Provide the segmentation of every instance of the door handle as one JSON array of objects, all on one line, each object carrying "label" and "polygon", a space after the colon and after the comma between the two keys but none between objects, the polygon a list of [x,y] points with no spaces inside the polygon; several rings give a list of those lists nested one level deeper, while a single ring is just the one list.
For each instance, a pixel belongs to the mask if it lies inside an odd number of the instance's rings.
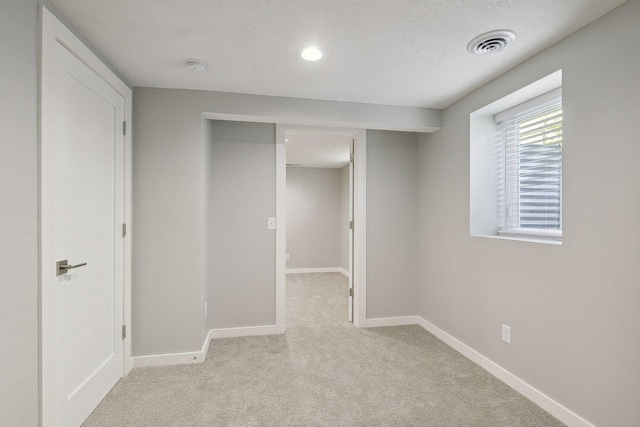
[{"label": "door handle", "polygon": [[64,260],[60,261],[56,261],[56,274],[57,276],[68,273],[68,270],[73,269],[87,265],[87,262],[83,263],[74,265],[70,265],[68,264],[68,260]]}]

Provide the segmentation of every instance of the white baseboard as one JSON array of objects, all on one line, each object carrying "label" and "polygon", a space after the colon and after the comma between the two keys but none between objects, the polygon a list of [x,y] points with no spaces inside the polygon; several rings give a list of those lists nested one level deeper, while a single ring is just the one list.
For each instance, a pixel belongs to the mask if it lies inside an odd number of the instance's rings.
[{"label": "white baseboard", "polygon": [[312,273],[334,273],[336,272],[344,274],[349,274],[341,268],[337,267],[330,267],[328,268],[298,268],[286,269],[286,274]]},{"label": "white baseboard", "polygon": [[271,335],[276,334],[276,325],[269,325],[267,326],[243,327],[234,328],[212,329],[209,334],[211,339],[224,338],[243,337],[248,336]]},{"label": "white baseboard", "polygon": [[370,319],[366,319],[366,326],[364,326],[368,328],[377,327],[396,326],[411,325],[420,324],[420,319],[423,319],[419,316],[405,316],[401,317],[375,318]]},{"label": "white baseboard", "polygon": [[595,427],[594,425],[550,397],[513,374],[475,350],[421,317],[416,316],[419,320],[418,324],[457,351],[465,356],[527,398],[568,426],[575,427]]},{"label": "white baseboard", "polygon": [[338,269],[340,273],[341,273],[348,278],[350,277],[350,273],[346,270],[342,268],[340,268]]},{"label": "white baseboard", "polygon": [[186,364],[202,363],[205,359],[211,339],[212,331],[209,331],[200,351],[177,353],[163,354],[157,355],[137,356],[132,358],[133,368],[155,366],[162,366]]},{"label": "white baseboard", "polygon": [[133,368],[143,367],[176,365],[200,363],[204,362],[210,343],[212,339],[264,335],[271,335],[276,334],[276,329],[275,325],[270,325],[266,326],[215,329],[211,329],[204,340],[201,351],[140,356],[132,357]]},{"label": "white baseboard", "polygon": [[420,326],[466,357],[527,398],[568,426],[574,427],[595,427],[594,425],[553,399],[470,347],[426,320],[420,316],[405,316],[403,317],[375,318],[366,320],[366,327],[398,326],[415,324]]}]

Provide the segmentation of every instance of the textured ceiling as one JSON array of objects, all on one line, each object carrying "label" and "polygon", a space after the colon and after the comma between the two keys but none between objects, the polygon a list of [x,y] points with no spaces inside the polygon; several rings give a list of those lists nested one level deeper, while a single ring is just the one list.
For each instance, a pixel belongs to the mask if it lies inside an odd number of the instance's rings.
[{"label": "textured ceiling", "polygon": [[[50,0],[59,10],[133,86],[196,89],[420,107],[443,108],[488,81],[618,6],[622,0],[226,0]],[[466,50],[467,43],[480,33],[502,28],[514,30],[518,37],[506,50],[489,56],[472,56]],[[323,60],[313,63],[304,62],[296,55],[300,49],[311,44],[318,45],[325,53]],[[193,58],[201,59],[210,65],[205,76],[192,75],[184,69],[184,60]]]}]

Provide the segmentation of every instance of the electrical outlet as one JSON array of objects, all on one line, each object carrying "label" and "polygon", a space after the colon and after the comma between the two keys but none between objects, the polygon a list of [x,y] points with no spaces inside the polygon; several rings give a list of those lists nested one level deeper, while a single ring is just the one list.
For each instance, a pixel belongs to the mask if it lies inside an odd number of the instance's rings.
[{"label": "electrical outlet", "polygon": [[503,324],[502,325],[502,341],[503,341],[508,344],[511,344],[511,327],[507,325]]},{"label": "electrical outlet", "polygon": [[207,318],[208,312],[208,304],[206,301],[204,304],[204,318]]},{"label": "electrical outlet", "polygon": [[290,258],[290,255],[288,254],[289,253],[285,254],[285,259],[287,262]]}]

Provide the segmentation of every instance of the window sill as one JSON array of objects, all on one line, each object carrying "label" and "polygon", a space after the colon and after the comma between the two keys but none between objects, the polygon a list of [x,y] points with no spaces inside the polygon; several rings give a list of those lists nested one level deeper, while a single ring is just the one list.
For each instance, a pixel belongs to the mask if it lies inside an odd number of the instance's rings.
[{"label": "window sill", "polygon": [[555,229],[541,229],[519,228],[502,228],[498,230],[498,235],[507,237],[530,238],[545,240],[555,240],[562,241],[562,231]]},{"label": "window sill", "polygon": [[533,243],[540,243],[544,244],[562,246],[562,240],[543,238],[544,237],[526,236],[500,235],[471,235],[471,237],[477,237],[495,239],[502,240],[506,240],[519,241]]}]

